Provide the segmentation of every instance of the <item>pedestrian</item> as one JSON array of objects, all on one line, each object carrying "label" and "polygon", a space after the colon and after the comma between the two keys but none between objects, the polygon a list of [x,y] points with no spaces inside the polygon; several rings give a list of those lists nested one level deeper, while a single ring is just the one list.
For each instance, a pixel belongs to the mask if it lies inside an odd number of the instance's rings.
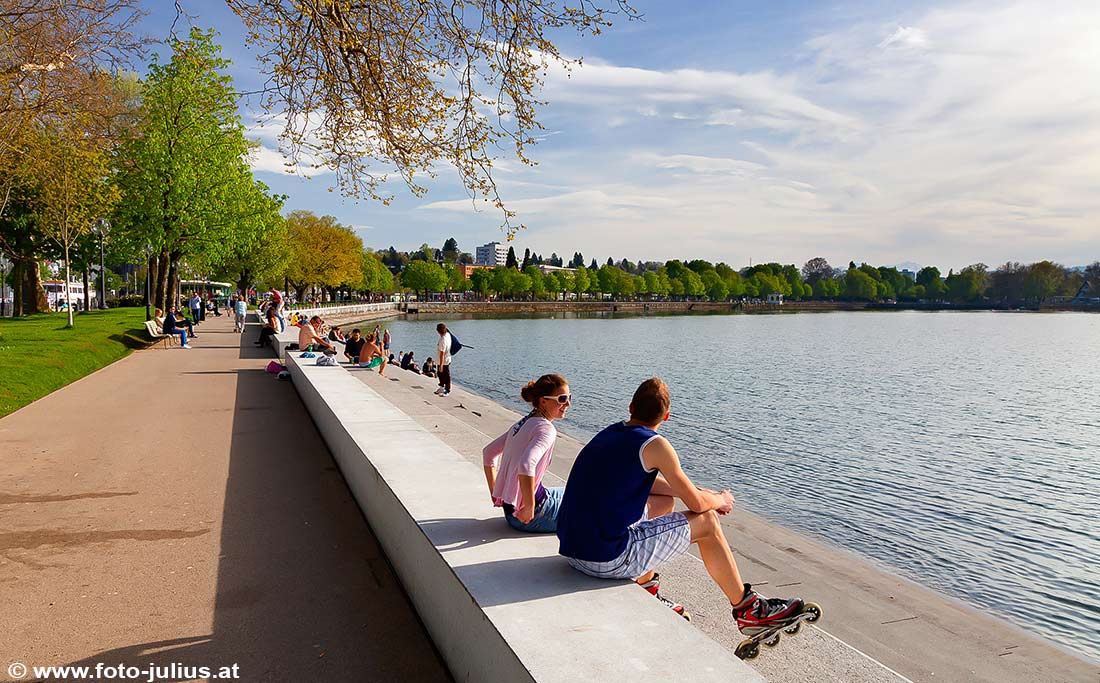
[{"label": "pedestrian", "polygon": [[444,397],[449,396],[451,388],[451,336],[445,324],[440,322],[436,327],[439,337],[439,341],[437,346],[438,356],[438,376],[439,388],[433,393]]},{"label": "pedestrian", "polygon": [[243,333],[245,325],[247,306],[243,295],[239,295],[234,303],[235,332]]},{"label": "pedestrian", "polygon": [[192,296],[189,300],[189,310],[190,308],[193,323],[197,324],[201,322],[201,313],[202,301],[198,293],[199,292],[194,292]]}]

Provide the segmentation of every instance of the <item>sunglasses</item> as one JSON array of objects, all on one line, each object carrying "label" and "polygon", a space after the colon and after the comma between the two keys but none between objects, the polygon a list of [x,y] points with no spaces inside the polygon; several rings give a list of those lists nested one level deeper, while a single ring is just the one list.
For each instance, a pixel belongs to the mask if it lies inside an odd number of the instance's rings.
[{"label": "sunglasses", "polygon": [[545,396],[544,398],[555,400],[560,404],[567,404],[571,402],[571,394],[563,394],[555,396]]}]

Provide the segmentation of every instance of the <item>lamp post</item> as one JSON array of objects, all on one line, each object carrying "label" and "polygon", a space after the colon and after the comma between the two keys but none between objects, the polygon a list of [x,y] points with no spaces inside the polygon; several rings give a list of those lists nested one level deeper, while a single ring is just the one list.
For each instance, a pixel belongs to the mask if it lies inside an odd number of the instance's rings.
[{"label": "lamp post", "polygon": [[106,281],[104,259],[104,241],[110,229],[110,222],[105,218],[101,218],[96,220],[96,232],[100,239],[100,278],[101,284],[100,288],[101,292],[98,308],[101,310],[107,310],[106,297],[107,285]]}]

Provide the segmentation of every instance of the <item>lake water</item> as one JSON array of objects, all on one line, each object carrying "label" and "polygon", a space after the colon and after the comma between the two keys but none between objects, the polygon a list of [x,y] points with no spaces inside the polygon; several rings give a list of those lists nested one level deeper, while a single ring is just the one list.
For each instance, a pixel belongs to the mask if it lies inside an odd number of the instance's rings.
[{"label": "lake water", "polygon": [[[454,382],[520,411],[519,386],[545,372],[558,371],[568,378],[576,400],[561,429],[583,439],[624,416],[630,395],[642,379],[658,374],[672,387],[672,419],[661,429],[679,451],[687,472],[702,485],[731,489],[741,505],[789,528],[806,532],[875,559],[923,585],[1007,616],[1019,625],[1100,660],[1100,321],[1100,314],[839,312],[826,314],[466,319],[448,322],[467,348],[454,359]],[[436,318],[391,322],[394,349],[413,350],[420,362],[434,350]]]}]

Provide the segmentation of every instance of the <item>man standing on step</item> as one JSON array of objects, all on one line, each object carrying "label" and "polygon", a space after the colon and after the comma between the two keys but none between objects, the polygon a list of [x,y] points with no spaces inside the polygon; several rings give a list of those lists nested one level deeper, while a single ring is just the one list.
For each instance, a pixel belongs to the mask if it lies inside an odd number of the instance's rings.
[{"label": "man standing on step", "polygon": [[444,323],[439,323],[436,328],[439,335],[439,340],[437,348],[438,354],[438,375],[439,389],[435,390],[435,394],[445,397],[449,395],[451,388],[451,378],[450,367],[452,358],[451,351],[451,336]]}]

